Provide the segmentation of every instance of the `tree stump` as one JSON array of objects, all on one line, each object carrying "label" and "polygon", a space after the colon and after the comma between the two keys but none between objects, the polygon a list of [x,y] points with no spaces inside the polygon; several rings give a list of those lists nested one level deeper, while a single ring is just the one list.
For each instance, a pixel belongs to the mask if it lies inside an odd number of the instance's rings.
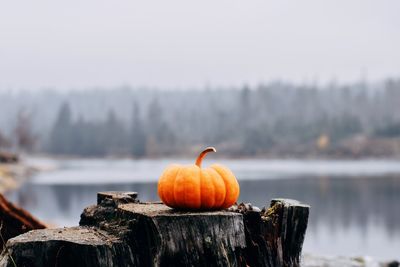
[{"label": "tree stump", "polygon": [[7,244],[7,251],[3,251],[0,260],[0,266],[13,266],[12,259],[19,266],[186,266],[265,266],[274,267],[299,266],[302,246],[308,218],[309,207],[292,200],[277,199],[272,201],[270,208],[261,210],[248,204],[242,204],[223,211],[197,212],[174,210],[160,203],[139,203],[135,193],[103,192],[98,194],[98,204],[85,209],[81,216],[80,227],[48,230],[35,230],[12,239]]}]

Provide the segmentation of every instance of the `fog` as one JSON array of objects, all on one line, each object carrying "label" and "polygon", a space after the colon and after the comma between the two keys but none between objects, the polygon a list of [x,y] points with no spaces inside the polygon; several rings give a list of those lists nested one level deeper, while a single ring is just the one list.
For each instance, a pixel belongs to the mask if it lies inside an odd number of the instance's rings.
[{"label": "fog", "polygon": [[376,84],[362,82],[341,86],[333,84],[324,87],[276,82],[253,87],[231,87],[192,91],[186,90],[142,90],[129,87],[117,87],[107,90],[84,90],[65,93],[56,91],[9,93],[0,93],[3,102],[0,115],[0,147],[19,152],[98,157],[111,156],[156,157],[176,155],[189,155],[203,147],[211,145],[218,147],[219,154],[231,157],[293,157],[297,158],[310,157],[356,158],[365,157],[400,158],[400,79],[388,79]]},{"label": "fog", "polygon": [[273,198],[293,198],[312,206],[303,252],[318,256],[323,255],[352,257],[365,256],[384,260],[397,259],[400,242],[399,208],[400,170],[400,0],[335,0],[269,1],[205,0],[196,2],[180,0],[160,1],[106,0],[66,1],[6,1],[0,8],[0,162],[0,193],[44,222],[56,226],[76,225],[83,208],[96,202],[96,192],[114,190],[137,191],[141,201],[158,201],[156,182],[165,168],[171,163],[191,163],[204,147],[213,146],[219,151],[207,157],[206,164],[220,162],[230,168],[240,183],[240,202],[250,202],[262,209]]},{"label": "fog", "polygon": [[319,1],[315,0],[297,1],[213,1],[189,2],[181,0],[164,1],[76,1],[58,2],[41,0],[32,2],[9,1],[3,4],[0,13],[0,90],[53,88],[66,90],[99,86],[108,87],[123,85],[189,89],[193,87],[255,85],[277,79],[287,80],[293,82],[317,82],[322,83],[335,79],[341,82],[351,82],[364,77],[373,80],[399,75],[400,65],[400,35],[398,31],[400,27],[400,1],[353,1]]}]

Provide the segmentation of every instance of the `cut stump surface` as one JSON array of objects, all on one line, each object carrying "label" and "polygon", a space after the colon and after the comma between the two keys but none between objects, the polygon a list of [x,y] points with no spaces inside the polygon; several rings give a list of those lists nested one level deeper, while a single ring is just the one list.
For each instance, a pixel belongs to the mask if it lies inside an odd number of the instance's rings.
[{"label": "cut stump surface", "polygon": [[270,207],[260,210],[248,204],[242,204],[223,211],[197,212],[177,211],[159,203],[137,203],[135,192],[102,192],[98,199],[98,205],[87,207],[82,214],[79,227],[57,229],[35,230],[12,239],[7,244],[7,249],[0,257],[0,266],[14,266],[12,260],[19,266],[186,266],[264,266],[273,267],[300,266],[300,256],[308,219],[309,207],[298,202],[284,199],[273,200]]}]

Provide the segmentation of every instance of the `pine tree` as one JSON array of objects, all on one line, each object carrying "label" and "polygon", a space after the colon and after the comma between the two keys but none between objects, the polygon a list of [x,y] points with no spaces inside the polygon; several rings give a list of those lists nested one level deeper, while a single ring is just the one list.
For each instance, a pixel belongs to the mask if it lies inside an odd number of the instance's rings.
[{"label": "pine tree", "polygon": [[50,148],[49,146],[50,151],[56,154],[70,154],[73,150],[74,143],[70,142],[74,139],[71,136],[72,132],[71,111],[69,104],[66,102],[61,105],[58,113],[57,118],[53,126],[50,136]]},{"label": "pine tree", "polygon": [[144,128],[144,126],[140,117],[140,108],[136,100],[133,104],[132,119],[130,136],[131,152],[134,157],[141,157],[145,156],[146,152],[146,138]]},{"label": "pine tree", "polygon": [[36,138],[32,131],[31,122],[31,115],[24,110],[20,110],[18,113],[16,121],[16,125],[14,130],[16,141],[17,148],[18,150],[22,150],[28,152],[32,152],[33,149],[36,142]]}]

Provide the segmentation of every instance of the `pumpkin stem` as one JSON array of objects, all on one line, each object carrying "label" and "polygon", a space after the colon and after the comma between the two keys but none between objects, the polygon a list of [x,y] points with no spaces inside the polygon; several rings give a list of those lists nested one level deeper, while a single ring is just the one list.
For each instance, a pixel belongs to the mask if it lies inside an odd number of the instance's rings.
[{"label": "pumpkin stem", "polygon": [[203,159],[207,153],[212,152],[216,152],[216,149],[213,147],[207,147],[205,150],[200,153],[197,159],[195,164],[199,167],[201,167],[201,164]]}]

